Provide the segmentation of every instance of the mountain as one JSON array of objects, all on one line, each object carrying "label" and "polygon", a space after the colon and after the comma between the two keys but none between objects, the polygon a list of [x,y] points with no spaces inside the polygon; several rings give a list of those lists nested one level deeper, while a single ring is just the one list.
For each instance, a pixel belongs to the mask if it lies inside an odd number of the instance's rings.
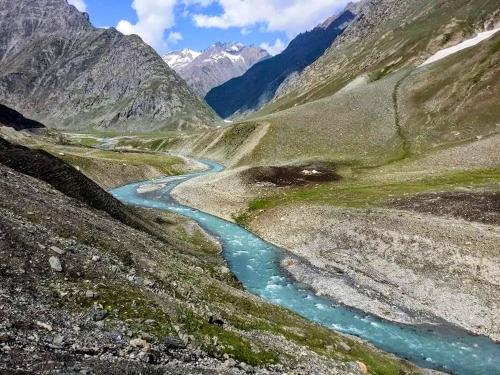
[{"label": "mountain", "polygon": [[280,85],[292,74],[301,71],[321,56],[324,52],[343,31],[349,23],[356,17],[350,10],[346,11],[308,32],[298,35],[282,53],[256,64],[240,77],[231,80],[220,86],[213,89],[204,98],[221,117],[226,118],[236,114],[258,109],[269,100],[273,98]]},{"label": "mountain", "polygon": [[476,0],[456,0],[440,3],[431,0],[415,1],[382,0],[377,2],[365,1],[356,4],[358,17],[320,58],[286,83],[277,94],[273,103],[263,110],[263,113],[275,112],[333,95],[355,79],[365,75],[369,81],[381,79],[395,72],[421,64],[425,59],[439,50],[455,45],[481,31],[492,29],[500,17],[498,1],[488,0],[481,4]]},{"label": "mountain", "polygon": [[187,48],[180,51],[171,52],[164,56],[164,61],[173,69],[178,72],[190,65],[197,57],[201,55],[201,53]]},{"label": "mountain", "polygon": [[[251,118],[192,143],[199,157],[216,158],[232,165],[272,165],[306,163],[319,160],[343,164],[372,166],[443,151],[436,159],[439,165],[471,165],[489,167],[495,162],[490,155],[492,147],[500,140],[498,120],[499,116],[500,64],[499,31],[477,45],[422,67],[425,61],[438,52],[474,39],[482,32],[500,27],[500,9],[497,1],[457,0],[440,3],[430,0],[414,0],[408,1],[382,0],[378,1],[364,1],[356,4],[358,16],[324,54],[301,73],[290,78],[281,85],[276,97]],[[452,147],[458,150],[445,153],[442,149]],[[470,144],[466,152],[458,148]],[[470,160],[464,160],[468,154],[474,155]]]},{"label": "mountain", "polygon": [[202,100],[198,98],[179,76],[166,65],[153,49],[136,36],[125,36],[114,29],[97,29],[90,24],[88,15],[80,12],[64,0],[21,0],[0,2],[0,101],[30,117],[49,126],[70,129],[92,128],[122,130],[145,130],[207,127],[214,122],[215,114]]},{"label": "mountain", "polygon": [[220,85],[235,77],[242,76],[251,66],[271,56],[265,50],[254,45],[246,46],[240,43],[215,43],[206,50],[201,53],[187,49],[167,54],[164,58],[168,65],[178,73],[200,96],[205,96],[211,89]]},{"label": "mountain", "polygon": [[45,128],[44,125],[36,121],[28,119],[18,112],[10,108],[0,104],[0,126],[5,126],[13,128],[16,130],[21,130],[36,129]]}]

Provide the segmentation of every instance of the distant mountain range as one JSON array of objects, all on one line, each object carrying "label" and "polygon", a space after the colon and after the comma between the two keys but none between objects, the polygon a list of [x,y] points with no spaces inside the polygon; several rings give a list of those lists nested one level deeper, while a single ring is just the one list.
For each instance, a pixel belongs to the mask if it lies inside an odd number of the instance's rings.
[{"label": "distant mountain range", "polygon": [[166,55],[164,59],[170,67],[176,71],[197,93],[203,96],[213,88],[243,74],[251,67],[255,64],[270,57],[267,51],[254,45],[246,46],[240,43],[215,43],[203,52],[199,52],[188,49],[172,52]]},{"label": "distant mountain range", "polygon": [[137,36],[126,36],[113,29],[97,29],[92,26],[86,13],[82,13],[64,0],[18,0],[0,2],[0,102],[47,126],[70,129],[97,128],[101,129],[132,130],[177,129],[207,127],[214,123],[216,117],[212,110],[196,95],[178,75],[165,64],[157,53]]},{"label": "distant mountain range", "polygon": [[205,98],[208,103],[221,117],[226,118],[234,115],[256,110],[272,99],[282,83],[294,73],[298,73],[318,59],[325,51],[355,18],[355,14],[349,10],[346,10],[338,16],[330,18],[312,30],[297,36],[281,54],[260,62],[251,67],[245,74],[209,91]]}]

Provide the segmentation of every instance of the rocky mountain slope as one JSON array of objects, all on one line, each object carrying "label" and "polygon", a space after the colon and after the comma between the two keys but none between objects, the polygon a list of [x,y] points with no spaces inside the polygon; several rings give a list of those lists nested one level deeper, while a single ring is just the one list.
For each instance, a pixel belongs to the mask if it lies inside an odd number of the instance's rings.
[{"label": "rocky mountain slope", "polygon": [[347,10],[340,15],[331,19],[312,30],[296,37],[282,53],[259,63],[250,68],[243,76],[233,79],[209,92],[205,99],[220,116],[224,118],[258,109],[274,96],[279,87],[290,75],[299,72],[309,65],[322,55],[325,51],[355,17],[351,10]]},{"label": "rocky mountain slope", "polygon": [[376,80],[407,67],[418,66],[427,58],[439,50],[454,45],[480,32],[494,28],[500,21],[500,9],[497,1],[455,0],[441,3],[429,0],[421,1],[406,1],[385,0],[381,1],[361,1],[357,7],[358,17],[320,58],[280,88],[273,103],[266,108],[263,113],[271,113],[332,95],[354,80],[365,75],[368,80]]},{"label": "rocky mountain slope", "polygon": [[245,46],[240,43],[216,43],[201,53],[187,49],[169,53],[164,58],[168,65],[178,73],[199,95],[203,97],[212,89],[228,81],[233,78],[238,77],[245,73],[248,69],[257,63],[269,57],[267,51],[253,45],[249,46]]},{"label": "rocky mountain slope", "polygon": [[5,104],[36,120],[53,127],[69,129],[85,129],[92,128],[122,130],[141,130],[191,128],[207,127],[213,124],[215,116],[205,103],[192,92],[181,78],[166,65],[158,55],[137,36],[125,36],[114,29],[96,29],[89,22],[88,15],[80,12],[64,0],[21,0],[0,2],[0,100]]},{"label": "rocky mountain slope", "polygon": [[[43,373],[110,373],[235,374],[269,374],[296,373],[361,375],[370,372],[383,374],[418,373],[413,366],[377,351],[359,340],[343,336],[308,322],[285,310],[266,303],[242,290],[228,271],[220,255],[220,249],[198,226],[176,216],[156,211],[143,211],[125,207],[94,185],[77,171],[53,157],[2,141],[0,155],[22,153],[23,159],[4,157],[0,163],[0,194],[6,198],[0,201],[0,281],[2,292],[0,296],[0,370],[9,373],[16,371]],[[77,186],[86,181],[89,188],[84,193],[65,190],[67,186]],[[115,212],[126,212],[136,225],[130,227]],[[211,315],[223,320],[223,326],[209,324]],[[98,207],[96,203],[106,200],[106,206]],[[27,164],[39,166],[34,172]],[[4,160],[14,168],[4,166]]]}]

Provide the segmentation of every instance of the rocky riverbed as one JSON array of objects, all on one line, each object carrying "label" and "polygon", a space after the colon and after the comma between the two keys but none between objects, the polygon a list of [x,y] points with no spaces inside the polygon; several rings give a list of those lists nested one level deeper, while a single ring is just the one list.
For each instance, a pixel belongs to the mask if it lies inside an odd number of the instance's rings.
[{"label": "rocky riverbed", "polygon": [[[320,294],[327,295],[344,304],[394,321],[412,324],[448,322],[480,335],[486,335],[496,340],[500,340],[500,266],[500,255],[496,250],[500,248],[500,228],[493,224],[497,221],[493,205],[484,223],[474,221],[477,215],[467,215],[468,210],[473,214],[484,205],[483,200],[476,200],[474,194],[462,192],[470,197],[463,209],[445,210],[446,217],[415,204],[426,197],[397,201],[392,207],[367,209],[340,208],[329,205],[313,204],[293,204],[262,210],[249,223],[249,228],[267,240],[290,251],[290,256],[283,259],[282,265],[294,278],[311,286]],[[182,202],[230,220],[254,198],[282,189],[275,185],[247,183],[248,169],[240,168],[209,177],[190,181],[174,190],[174,196]]]}]

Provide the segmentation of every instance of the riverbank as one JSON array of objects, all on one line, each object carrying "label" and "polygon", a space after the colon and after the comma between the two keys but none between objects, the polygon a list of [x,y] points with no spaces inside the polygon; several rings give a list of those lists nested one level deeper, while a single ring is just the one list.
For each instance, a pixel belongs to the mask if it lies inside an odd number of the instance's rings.
[{"label": "riverbank", "polygon": [[[490,373],[498,370],[496,359],[499,354],[500,346],[484,337],[470,335],[466,331],[454,328],[450,324],[406,326],[392,323],[385,319],[379,319],[365,312],[344,307],[314,293],[302,283],[297,283],[279,268],[279,261],[282,256],[282,250],[274,246],[241,227],[187,206],[182,206],[167,197],[173,188],[183,183],[184,179],[168,179],[162,194],[138,194],[138,190],[143,188],[144,184],[133,184],[116,190],[112,193],[121,200],[134,205],[172,211],[193,219],[211,233],[221,239],[223,244],[224,256],[230,268],[247,290],[265,299],[289,309],[328,328],[332,328],[341,332],[356,335],[384,350],[398,355],[424,367],[441,369],[464,375]],[[293,172],[295,168],[257,170],[245,171],[244,175],[259,180],[272,180],[279,184],[287,184],[292,183],[307,184],[307,180],[301,175],[310,175],[310,170],[301,168],[298,176]],[[327,175],[318,176],[322,171],[315,169],[312,174],[323,180]],[[215,163],[209,163],[216,171],[220,172],[220,166]],[[299,177],[297,181],[289,178],[293,176]],[[191,176],[185,179],[195,178]]]},{"label": "riverbank", "polygon": [[[452,183],[468,186],[471,191],[461,190],[463,206],[456,203],[453,210],[429,210],[424,207],[438,207],[440,196],[449,201],[450,194],[418,195],[415,185],[388,185],[385,191],[382,185],[373,197],[358,186],[336,192],[344,183],[312,186],[298,190],[274,185],[249,183],[246,175],[249,168],[240,168],[215,175],[193,179],[175,189],[172,194],[180,202],[229,220],[244,218],[248,227],[263,238],[289,251],[292,256],[283,260],[282,265],[295,279],[309,285],[317,292],[347,305],[392,321],[411,324],[436,324],[444,321],[479,335],[484,335],[496,340],[500,339],[500,291],[500,255],[494,250],[500,248],[500,229],[495,223],[495,215],[500,216],[491,195],[478,193],[474,188],[474,184],[491,184],[479,173],[471,173],[471,178],[451,176],[418,189],[439,191]],[[348,204],[340,208],[314,199],[316,190],[319,197],[343,195]],[[380,202],[380,194],[388,203],[371,203]],[[439,211],[446,211],[448,216],[442,217]]]}]

